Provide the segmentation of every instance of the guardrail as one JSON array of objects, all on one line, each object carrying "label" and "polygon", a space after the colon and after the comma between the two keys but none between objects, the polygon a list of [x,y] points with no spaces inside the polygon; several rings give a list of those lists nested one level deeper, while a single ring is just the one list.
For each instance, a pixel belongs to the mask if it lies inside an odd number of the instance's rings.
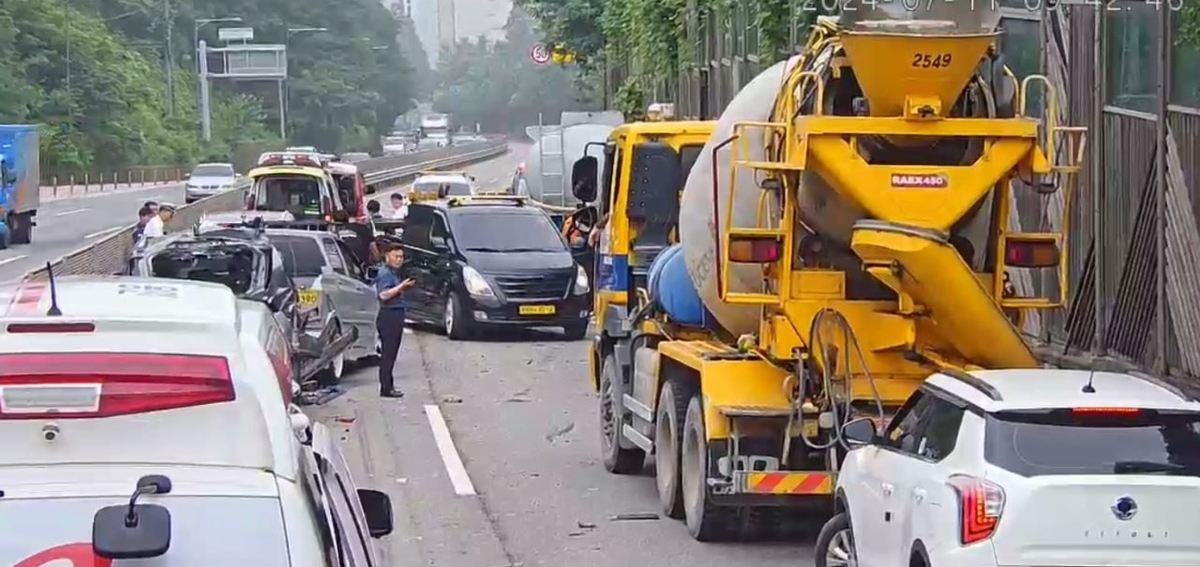
[{"label": "guardrail", "polygon": [[[357,162],[368,182],[380,187],[400,182],[422,171],[437,168],[464,166],[507,153],[507,144],[503,139],[480,142],[410,154],[387,156]],[[131,223],[128,227],[50,263],[55,275],[111,275],[124,273],[134,242],[132,236],[137,223]],[[198,223],[203,216],[209,213],[224,212],[243,209],[244,203],[243,191],[230,190],[178,208],[175,215],[166,227],[168,232],[187,230]],[[23,280],[43,280],[49,277],[45,266],[26,273]]]}]

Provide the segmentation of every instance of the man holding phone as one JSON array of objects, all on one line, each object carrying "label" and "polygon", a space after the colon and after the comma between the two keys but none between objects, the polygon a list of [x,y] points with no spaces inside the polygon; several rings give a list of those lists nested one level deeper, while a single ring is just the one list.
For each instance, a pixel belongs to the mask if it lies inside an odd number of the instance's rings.
[{"label": "man holding phone", "polygon": [[384,263],[379,269],[375,284],[380,304],[377,320],[377,330],[381,346],[379,369],[380,396],[386,398],[400,398],[404,396],[403,392],[395,388],[393,372],[402,340],[405,322],[405,307],[403,294],[417,283],[413,278],[401,279],[400,269],[404,261],[404,251],[400,246],[392,245],[381,250],[384,256]]}]

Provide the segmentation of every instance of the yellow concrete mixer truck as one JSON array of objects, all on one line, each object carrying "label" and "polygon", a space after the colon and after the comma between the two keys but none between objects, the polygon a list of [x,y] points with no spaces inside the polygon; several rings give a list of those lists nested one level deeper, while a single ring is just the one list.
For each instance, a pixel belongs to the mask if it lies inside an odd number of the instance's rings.
[{"label": "yellow concrete mixer truck", "polygon": [[[1011,232],[1008,221],[1017,193],[1064,196],[1069,217],[1070,193],[1083,156],[1084,130],[1056,123],[1058,97],[1045,77],[1016,78],[1004,65],[997,47],[999,14],[977,4],[935,3],[912,10],[897,3],[878,3],[878,7],[819,19],[802,53],[767,70],[747,84],[728,106],[687,179],[679,210],[679,243],[659,254],[618,332],[606,321],[592,344],[592,383],[599,393],[604,467],[614,473],[640,472],[647,454],[653,454],[660,500],[667,515],[684,519],[694,539],[735,539],[782,511],[820,520],[835,509],[835,475],[848,446],[841,435],[843,423],[866,415],[886,420],[932,372],[944,372],[970,381],[967,371],[983,368],[1031,368],[1040,364],[1019,330],[1028,311],[1062,305],[1066,281],[1052,298],[1015,293],[1010,271],[1040,269],[1066,274],[1064,233]],[[588,190],[587,167],[572,184]],[[1040,108],[1026,108],[1037,91]]]}]

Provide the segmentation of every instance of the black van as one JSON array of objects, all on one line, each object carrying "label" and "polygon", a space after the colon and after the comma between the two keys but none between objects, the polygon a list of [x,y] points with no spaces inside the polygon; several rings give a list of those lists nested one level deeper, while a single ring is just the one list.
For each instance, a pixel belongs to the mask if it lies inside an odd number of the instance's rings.
[{"label": "black van", "polygon": [[411,203],[401,241],[406,253],[404,276],[417,279],[417,285],[407,293],[408,318],[442,327],[450,339],[461,340],[487,328],[518,327],[562,327],[568,339],[579,340],[586,335],[591,313],[589,276],[576,262],[557,228],[544,212],[520,198],[488,196]]}]

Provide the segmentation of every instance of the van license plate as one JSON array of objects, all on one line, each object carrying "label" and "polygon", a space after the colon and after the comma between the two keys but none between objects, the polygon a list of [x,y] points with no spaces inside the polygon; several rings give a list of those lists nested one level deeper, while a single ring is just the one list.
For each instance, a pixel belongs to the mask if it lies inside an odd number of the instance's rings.
[{"label": "van license plate", "polygon": [[306,306],[316,306],[319,300],[319,294],[316,290],[304,289],[298,291],[298,300],[301,305]]},{"label": "van license plate", "polygon": [[554,315],[556,310],[554,305],[527,305],[519,307],[519,315]]}]

